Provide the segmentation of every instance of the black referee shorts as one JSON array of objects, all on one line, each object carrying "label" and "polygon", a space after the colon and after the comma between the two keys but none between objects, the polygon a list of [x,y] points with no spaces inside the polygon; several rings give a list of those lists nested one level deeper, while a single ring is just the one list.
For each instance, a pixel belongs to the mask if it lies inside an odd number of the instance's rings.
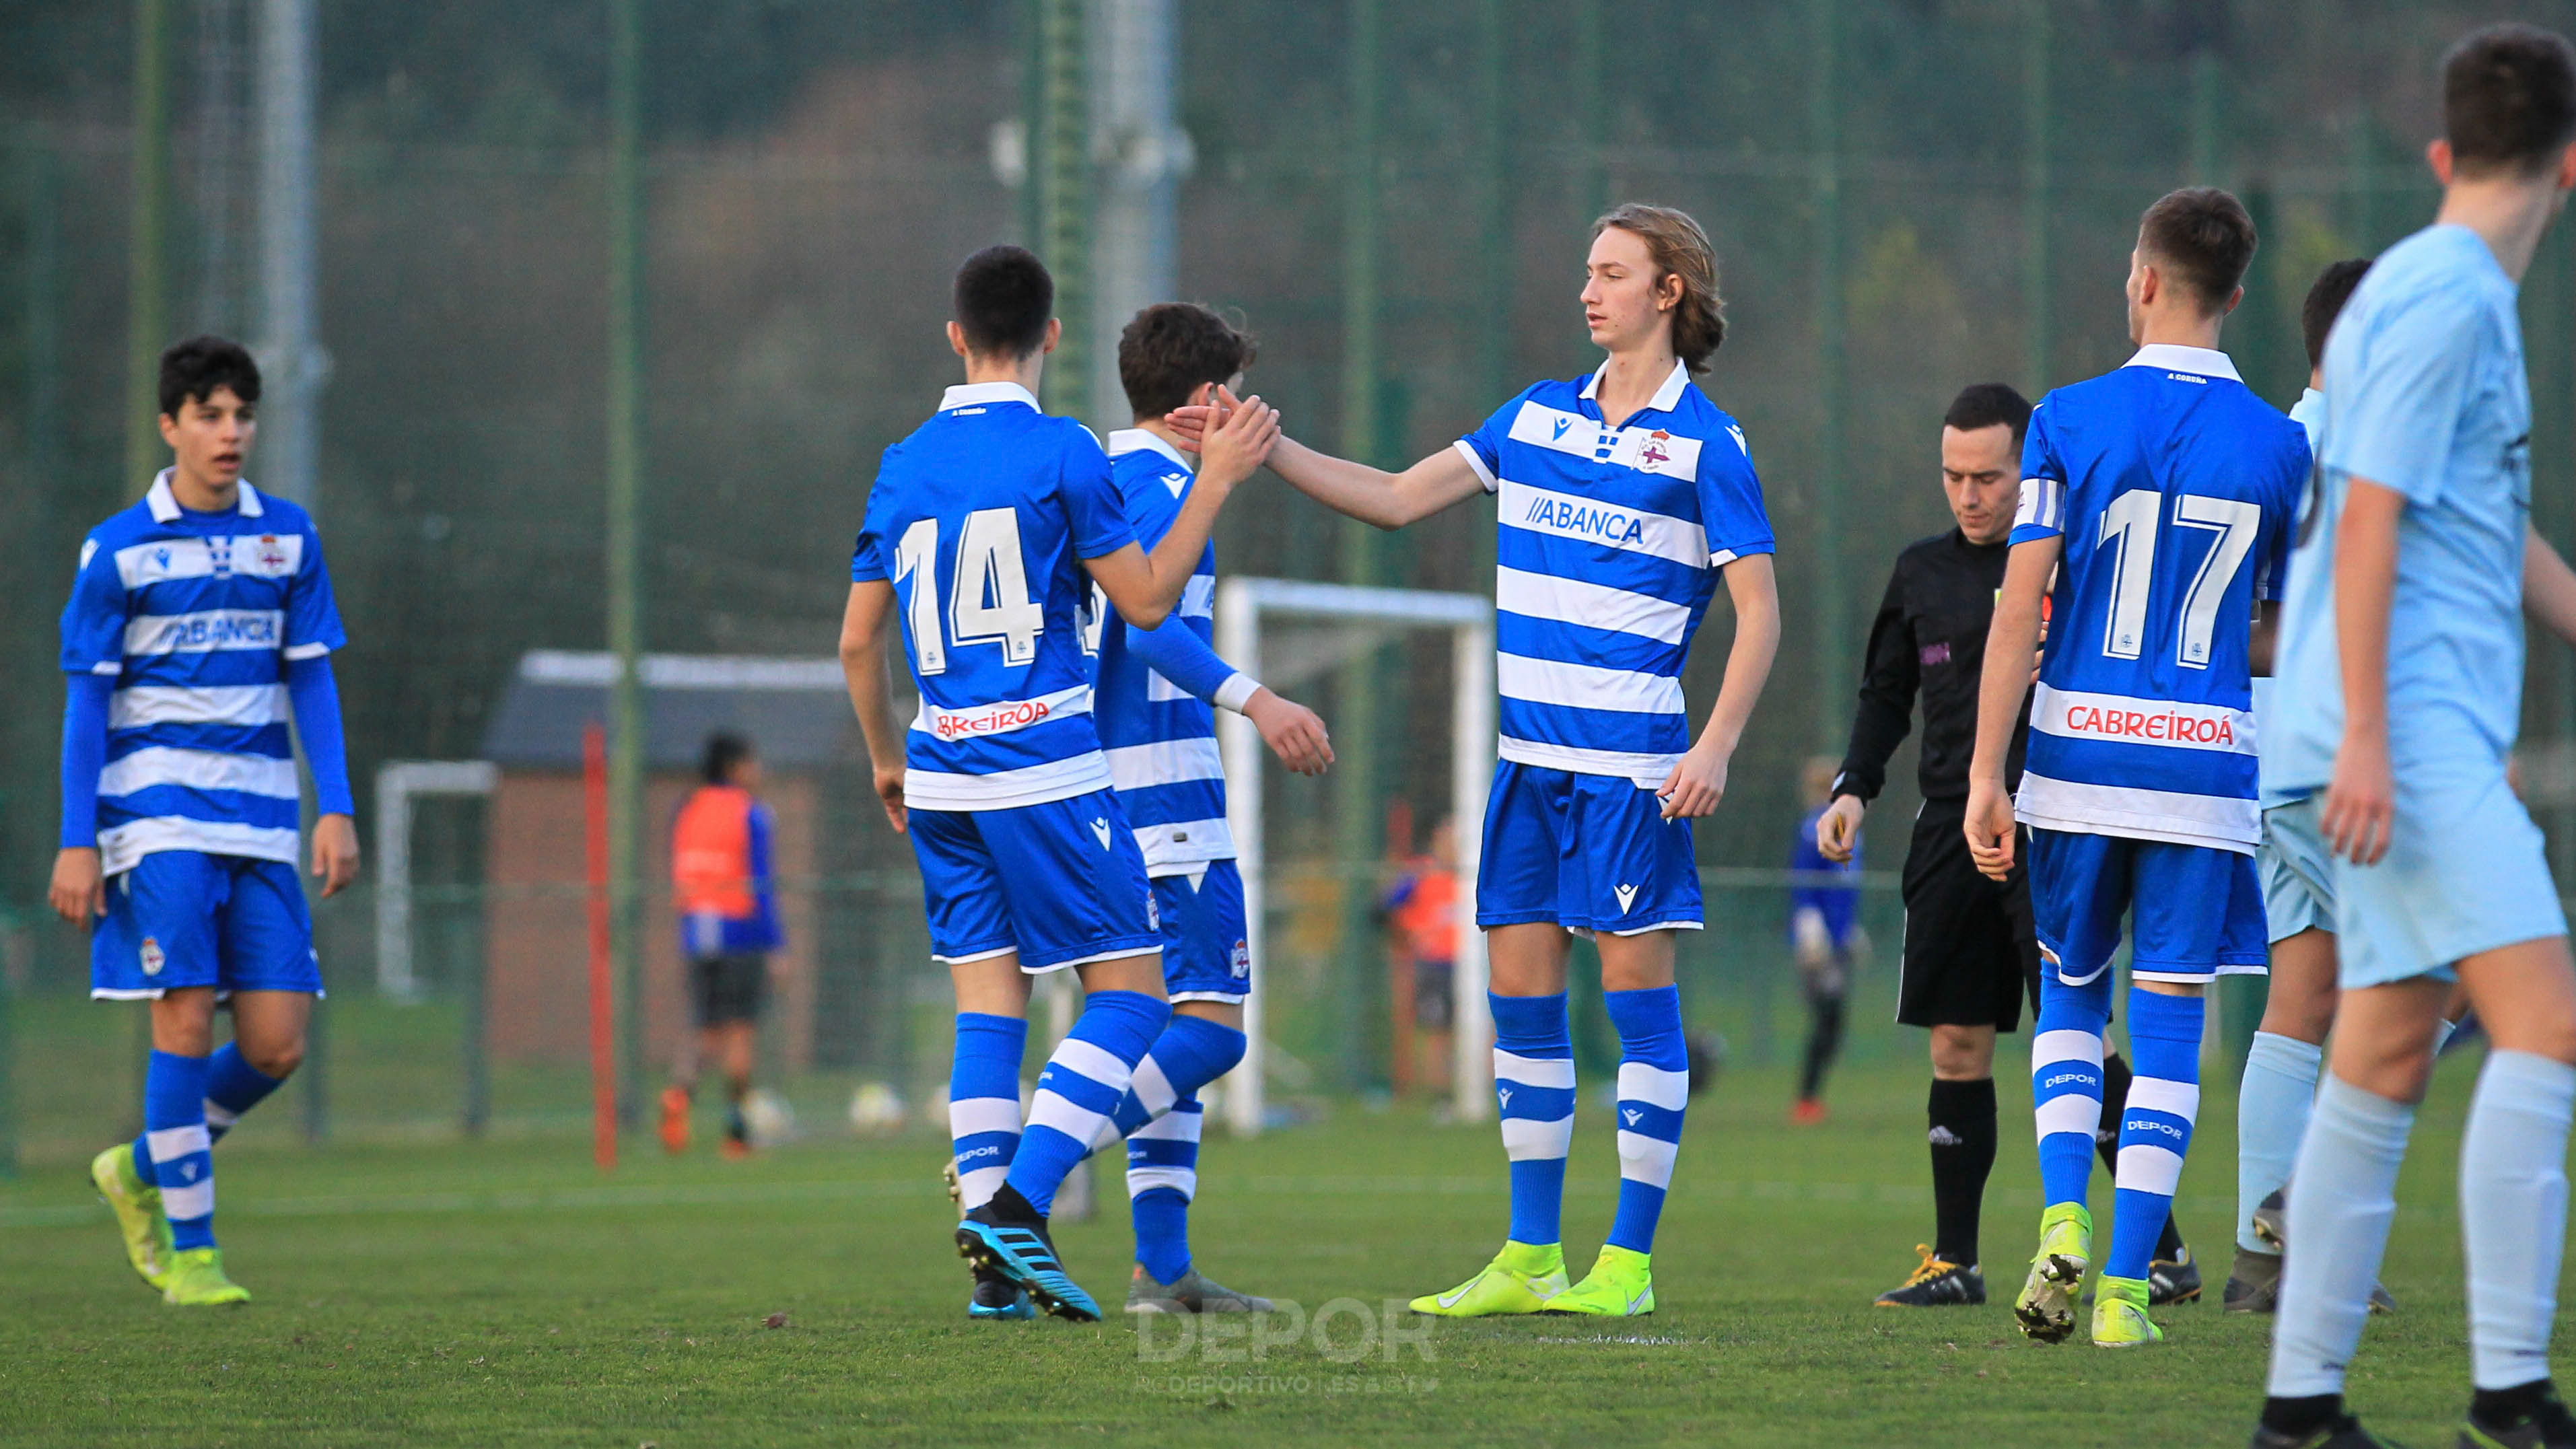
[{"label": "black referee shorts", "polygon": [[2020,858],[2007,882],[1994,882],[1976,871],[1963,834],[1965,800],[1925,801],[1916,819],[1901,882],[1905,917],[1898,1022],[1916,1027],[1991,1025],[2004,1034],[2016,1031],[2025,999],[2036,1017],[2040,964],[2028,883]]}]

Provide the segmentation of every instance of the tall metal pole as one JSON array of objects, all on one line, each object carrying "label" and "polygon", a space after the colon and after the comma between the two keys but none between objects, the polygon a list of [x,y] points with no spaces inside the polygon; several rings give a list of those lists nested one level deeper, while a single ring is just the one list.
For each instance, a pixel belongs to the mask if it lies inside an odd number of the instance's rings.
[{"label": "tall metal pole", "polygon": [[2223,175],[2225,138],[2222,133],[2224,112],[2223,69],[2215,47],[2204,45],[2191,54],[2189,85],[2189,183],[2195,185],[2224,186],[2228,179]]},{"label": "tall metal pole", "polygon": [[314,509],[317,503],[319,399],[329,364],[317,337],[314,112],[317,42],[313,0],[261,0],[258,50],[260,351],[264,375],[259,486]]},{"label": "tall metal pole", "polygon": [[[1381,384],[1379,349],[1380,235],[1381,14],[1379,0],[1350,0],[1343,175],[1341,450],[1347,457],[1374,464],[1386,463],[1380,413]],[[1336,858],[1346,874],[1340,883],[1340,989],[1335,992],[1335,1057],[1350,1087],[1363,1086],[1376,1063],[1365,1048],[1380,972],[1374,957],[1373,884],[1364,874],[1380,853],[1383,802],[1378,756],[1382,702],[1376,649],[1369,647],[1342,666],[1335,733],[1348,741],[1336,783]],[[1381,581],[1379,539],[1372,526],[1347,518],[1341,522],[1342,575],[1348,584],[1369,585]]]},{"label": "tall metal pole", "polygon": [[[1474,407],[1494,408],[1508,395],[1515,267],[1511,205],[1508,85],[1510,36],[1507,0],[1477,0],[1475,14],[1478,30],[1475,105],[1478,173],[1477,196],[1482,274],[1478,300],[1476,372],[1478,387]],[[1492,581],[1497,541],[1495,530],[1481,525],[1481,510],[1473,533],[1471,590],[1483,590]]]},{"label": "tall metal pole", "polygon": [[168,341],[168,238],[171,67],[170,16],[172,0],[136,0],[133,135],[130,176],[127,414],[125,480],[119,497],[135,496],[160,466],[164,449],[158,433],[158,358]]},{"label": "tall metal pole", "polygon": [[1845,475],[1846,324],[1840,155],[1839,0],[1812,0],[1810,127],[1815,154],[1813,188],[1815,239],[1814,323],[1818,353],[1818,429],[1815,463],[1811,577],[1815,580],[1817,691],[1813,700],[1819,740],[1835,738],[1848,720],[1849,700],[1846,580],[1840,562]]},{"label": "tall metal pole", "polygon": [[1088,417],[1095,412],[1088,357],[1091,350],[1089,248],[1090,173],[1085,0],[1030,0],[1036,12],[1038,108],[1030,124],[1030,183],[1036,194],[1039,253],[1054,277],[1063,340],[1042,373],[1042,406],[1051,413]]},{"label": "tall metal pole", "polygon": [[608,794],[611,936],[618,1014],[618,1116],[631,1127],[640,1111],[644,1058],[644,1001],[641,868],[646,764],[641,666],[643,643],[641,572],[644,453],[641,420],[643,329],[641,126],[641,0],[609,0],[610,46],[609,91],[607,382],[607,634],[617,664],[610,692]]},{"label": "tall metal pole", "polygon": [[1089,46],[1094,156],[1101,157],[1093,266],[1091,403],[1103,427],[1124,427],[1130,419],[1118,370],[1117,341],[1126,323],[1141,307],[1175,297],[1177,191],[1192,162],[1189,139],[1174,121],[1176,28],[1174,0],[1095,0]]},{"label": "tall metal pole", "polygon": [[2050,148],[2052,104],[2051,75],[2051,0],[2024,0],[2022,22],[2024,40],[2023,283],[2025,394],[2034,401],[2045,393],[2052,379],[2053,289],[2052,283],[2053,183]]},{"label": "tall metal pole", "polygon": [[1576,0],[1573,18],[1573,86],[1578,150],[1575,201],[1585,223],[1607,210],[1609,202],[1605,153],[1606,142],[1605,91],[1603,83],[1605,40],[1601,0]]}]

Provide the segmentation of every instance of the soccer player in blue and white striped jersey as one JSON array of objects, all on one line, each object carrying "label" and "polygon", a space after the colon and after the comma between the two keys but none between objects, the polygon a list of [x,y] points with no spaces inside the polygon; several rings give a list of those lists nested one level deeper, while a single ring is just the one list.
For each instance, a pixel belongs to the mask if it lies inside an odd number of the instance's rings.
[{"label": "soccer player in blue and white striped jersey", "polygon": [[[2147,1315],[2150,1269],[2196,1120],[2204,986],[2220,975],[2263,971],[2264,910],[2252,856],[2260,833],[2251,679],[2257,601],[2276,596],[2291,514],[2310,463],[2304,431],[2244,386],[2217,339],[2257,245],[2253,223],[2233,196],[2213,188],[2185,188],[2160,199],[2144,213],[2126,287],[2135,356],[2113,373],[2050,392],[2034,410],[2024,441],[2020,506],[1985,659],[1964,834],[1980,871],[2005,879],[2028,825],[2028,871],[2044,972],[2032,1064],[2045,1207],[2040,1247],[2015,1309],[2026,1334],[2046,1342],[2066,1338],[2092,1250],[2087,1188],[2103,1100],[2103,1044],[2123,915],[2130,917],[2132,979],[2127,1018],[2135,1075],[2119,1118],[2115,1227],[2095,1303],[2091,1341],[2103,1347],[2145,1346],[2162,1336]],[[2004,771],[2028,693],[2028,753],[2017,799],[2007,796]],[[2031,684],[2044,593],[2052,604],[2044,661]]]},{"label": "soccer player in blue and white striped jersey", "polygon": [[[934,958],[950,967],[960,1011],[950,1110],[965,1217],[955,1233],[960,1252],[983,1270],[970,1314],[1028,1317],[1023,1290],[1059,1316],[1096,1320],[1098,1308],[1062,1269],[1046,1233],[1046,1215],[1065,1173],[1089,1151],[1169,1017],[1154,908],[1144,865],[1102,749],[1079,619],[1092,581],[1130,624],[1157,627],[1180,600],[1226,494],[1259,465],[1276,433],[1276,414],[1255,402],[1210,435],[1194,494],[1150,553],[1136,541],[1099,442],[1076,421],[1041,414],[1035,396],[1045,357],[1060,337],[1051,276],[1032,253],[1003,245],[970,256],[957,273],[949,341],[968,374],[931,419],[884,455],[855,548],[840,650],[880,796],[893,827],[910,835],[922,872]],[[1017,1090],[1031,975],[1072,967],[1088,992],[1083,1011],[1044,1069],[1023,1132]],[[893,715],[883,647],[886,624],[897,618],[921,703],[907,732]]]},{"label": "soccer player in blue and white striped jersey", "polygon": [[[132,1267],[172,1305],[235,1304],[250,1296],[226,1277],[213,1233],[212,1144],[300,1063],[311,1006],[322,986],[307,906],[298,877],[300,791],[288,722],[301,738],[318,790],[312,869],[330,895],[354,878],[358,855],[331,652],[346,642],[317,533],[302,507],[258,492],[241,474],[254,437],[260,376],[239,344],[206,336],[172,346],[159,363],[160,432],[175,456],[141,501],[89,531],[60,629],[69,696],[62,739],[62,832],[49,895],[56,912],[92,931],[93,998],[149,1001],[153,1043],[145,1080],[145,1134],[94,1159],[91,1178],[117,1216]],[[220,1000],[233,1011],[234,1040],[215,1050],[212,1020]]]},{"label": "soccer player in blue and white striped jersey", "polygon": [[[1780,632],[1770,528],[1742,429],[1692,382],[1725,334],[1712,247],[1698,223],[1677,210],[1629,203],[1596,221],[1581,299],[1591,338],[1608,355],[1590,377],[1534,384],[1456,445],[1395,474],[1327,456],[1283,438],[1269,459],[1274,472],[1328,507],[1390,529],[1485,492],[1498,498],[1497,630],[1501,736],[1477,879],[1477,924],[1488,931],[1497,1100],[1512,1179],[1512,1220],[1505,1247],[1480,1274],[1455,1289],[1412,1300],[1416,1312],[1459,1316],[1547,1311],[1627,1316],[1654,1310],[1649,1254],[1683,1126],[1689,1075],[1674,970],[1675,933],[1704,925],[1690,821],[1713,811],[1724,794],[1729,761],[1767,677]],[[1572,932],[1588,933],[1600,948],[1607,1006],[1623,1046],[1616,1105],[1622,1180],[1616,1219],[1590,1276],[1568,1288],[1558,1226],[1576,1090],[1564,985]],[[1680,681],[1685,658],[1722,578],[1734,609],[1734,637],[1720,691],[1700,736],[1689,736]]]},{"label": "soccer player in blue and white striped jersey", "polygon": [[[1293,772],[1320,775],[1332,757],[1321,720],[1229,665],[1212,650],[1215,549],[1203,547],[1178,609],[1157,628],[1139,629],[1118,618],[1095,589],[1098,670],[1094,712],[1119,800],[1126,809],[1153,889],[1163,940],[1163,971],[1174,1016],[1141,1062],[1097,1146],[1125,1137],[1137,1259],[1127,1302],[1129,1313],[1267,1311],[1269,1301],[1223,1287],[1195,1270],[1186,1218],[1195,1195],[1202,1109],[1196,1093],[1232,1068],[1244,1055],[1243,1002],[1249,987],[1248,937],[1212,706],[1245,714]],[[1151,548],[1169,532],[1193,492],[1198,463],[1162,418],[1175,408],[1205,401],[1220,386],[1237,387],[1255,352],[1253,341],[1205,306],[1166,302],[1143,309],[1121,332],[1118,367],[1135,423],[1107,439],[1113,475],[1140,543]]]}]

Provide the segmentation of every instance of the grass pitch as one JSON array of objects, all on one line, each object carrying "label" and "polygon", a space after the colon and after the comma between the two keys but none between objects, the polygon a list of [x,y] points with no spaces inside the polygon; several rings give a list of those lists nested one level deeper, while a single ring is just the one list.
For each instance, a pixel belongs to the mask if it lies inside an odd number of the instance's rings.
[{"label": "grass pitch", "polygon": [[[1371,1347],[1384,1303],[1461,1281],[1491,1253],[1505,1224],[1502,1158],[1490,1126],[1435,1127],[1405,1110],[1339,1116],[1244,1143],[1211,1133],[1194,1238],[1202,1266],[1221,1281],[1297,1302],[1327,1325],[1275,1346],[1141,1337],[1119,1313],[1130,1241],[1115,1178],[1101,1217],[1056,1234],[1076,1276],[1113,1311],[1108,1325],[967,1323],[933,1137],[795,1146],[740,1165],[629,1146],[625,1167],[603,1179],[578,1141],[293,1149],[245,1143],[218,1152],[227,1265],[258,1299],[239,1311],[168,1311],[132,1279],[74,1161],[42,1163],[0,1194],[0,1444],[69,1446],[480,1445],[658,1446],[1030,1442],[1674,1443],[2138,1446],[2243,1444],[2258,1406],[2268,1323],[2219,1313],[2232,1193],[2232,1091],[2212,1088],[2180,1212],[2209,1275],[2209,1302],[2161,1313],[2167,1345],[2126,1355],[2023,1342],[2008,1316],[2036,1220],[2026,1086],[2003,1078],[2005,1149],[1989,1196],[1984,1247],[1995,1303],[1982,1309],[1872,1310],[1870,1297],[1901,1280],[1930,1224],[1918,1070],[1879,1068],[1840,1079],[1826,1127],[1783,1126],[1784,1078],[1739,1071],[1696,1104],[1656,1258],[1660,1312],[1645,1320],[1403,1321]],[[2352,1386],[2357,1407],[2401,1442],[2446,1445],[2467,1384],[2452,1172],[2474,1053],[2446,1064],[2418,1131],[2387,1275],[2403,1311],[2372,1323]],[[1567,1204],[1568,1256],[1580,1274],[1609,1223],[1616,1171],[1607,1112],[1592,1104],[1579,1122]]]}]

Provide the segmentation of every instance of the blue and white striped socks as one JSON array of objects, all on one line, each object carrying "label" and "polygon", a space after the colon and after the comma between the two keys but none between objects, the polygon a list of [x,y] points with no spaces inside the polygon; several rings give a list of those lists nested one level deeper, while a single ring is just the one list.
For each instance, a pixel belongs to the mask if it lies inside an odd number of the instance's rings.
[{"label": "blue and white striped socks", "polygon": [[2235,1234],[2237,1246],[2245,1251],[2268,1254],[2275,1251],[2253,1234],[2252,1215],[2266,1197],[2285,1188],[2306,1132],[2316,1092],[2322,1059],[2321,1046],[2271,1032],[2255,1033],[2241,1079],[2237,1123],[2238,1145],[2238,1207]]},{"label": "blue and white striped socks", "polygon": [[1020,1071],[1028,1028],[1025,1019],[988,1014],[961,1012],[956,1017],[949,1108],[955,1164],[964,1208],[969,1211],[986,1203],[1004,1181],[1021,1139]]},{"label": "blue and white striped socks", "polygon": [[2127,1030],[2135,1073],[2121,1117],[2115,1184],[2114,1226],[2110,1253],[2102,1262],[2107,1276],[2144,1280],[2170,1211],[2195,1123],[2199,1099],[2198,1060],[2204,1020],[2203,998],[2163,994],[2132,986]]},{"label": "blue and white striped socks", "polygon": [[1642,1254],[1651,1253],[1656,1228],[1672,1175],[1689,1095],[1688,1059],[1676,986],[1604,993],[1605,1006],[1622,1042],[1622,1062],[1618,1072],[1617,1141],[1621,1180],[1617,1211],[1607,1243]]},{"label": "blue and white striped socks", "polygon": [[1085,1156],[1126,1095],[1137,1063],[1144,1058],[1170,1017],[1170,1006],[1162,998],[1131,991],[1099,990],[1089,992],[1083,1010],[1042,1071],[1020,1146],[1005,1180],[1038,1214],[1046,1215],[1065,1174]]},{"label": "blue and white striped socks", "polygon": [[149,1056],[145,1087],[145,1130],[144,1138],[177,1251],[215,1247],[212,1223],[215,1195],[205,1104],[209,1059],[154,1051]]},{"label": "blue and white striped socks", "polygon": [[1502,1138],[1510,1163],[1511,1197],[1510,1241],[1532,1245],[1552,1245],[1560,1242],[1563,1187],[1573,1125],[1575,1081],[1566,993],[1545,996],[1513,997],[1489,993],[1489,1006],[1495,1027],[1494,1072]]},{"label": "blue and white striped socks", "polygon": [[1138,1260],[1159,1283],[1171,1283],[1189,1270],[1191,1259],[1187,1231],[1188,1205],[1194,1200],[1203,1111],[1195,1093],[1233,1068],[1245,1054],[1246,1034],[1206,1018],[1175,1013],[1133,1074],[1130,1085],[1094,1145],[1096,1151],[1123,1135],[1127,1143],[1127,1175]]},{"label": "blue and white striped socks", "polygon": [[2044,974],[2032,1046],[2032,1073],[2039,1161],[2046,1205],[2086,1204],[2103,1102],[2103,1030],[2107,1026],[2110,985],[2108,969],[2086,986],[2067,986],[2050,970]]},{"label": "blue and white striped socks", "polygon": [[[210,1143],[220,1143],[240,1117],[271,1094],[283,1082],[252,1067],[239,1051],[237,1043],[228,1042],[207,1058],[204,1112]],[[147,1183],[157,1180],[146,1138],[137,1137],[132,1150],[137,1175]]]}]

